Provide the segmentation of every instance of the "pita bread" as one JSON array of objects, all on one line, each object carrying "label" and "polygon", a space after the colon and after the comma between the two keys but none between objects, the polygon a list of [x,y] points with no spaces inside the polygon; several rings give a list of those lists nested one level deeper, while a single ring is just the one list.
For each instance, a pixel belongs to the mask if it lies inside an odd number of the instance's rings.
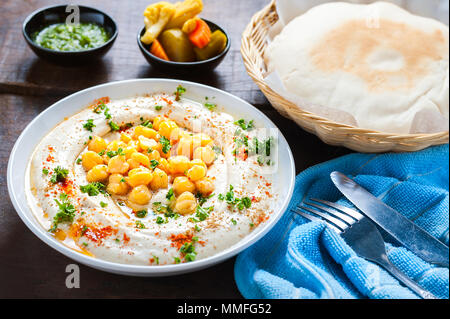
[{"label": "pita bread", "polygon": [[379,1],[368,5],[334,2],[317,6],[291,21],[267,48],[265,58],[269,73],[276,71],[288,92],[294,94],[315,105],[333,108],[347,112],[355,118],[359,127],[392,133],[409,133],[417,113],[430,112],[441,114],[448,122],[449,114],[449,31],[447,26],[435,20],[414,15],[393,4]]}]

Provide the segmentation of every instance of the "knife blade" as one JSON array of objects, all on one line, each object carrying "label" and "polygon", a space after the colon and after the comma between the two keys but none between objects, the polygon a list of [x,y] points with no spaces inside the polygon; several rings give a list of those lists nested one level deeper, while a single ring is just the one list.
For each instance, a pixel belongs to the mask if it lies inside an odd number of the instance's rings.
[{"label": "knife blade", "polygon": [[340,172],[332,172],[330,176],[332,181],[345,197],[351,201],[363,214],[395,238],[395,239],[421,258],[430,263],[449,268],[449,248],[427,232],[368,192],[368,191]]}]

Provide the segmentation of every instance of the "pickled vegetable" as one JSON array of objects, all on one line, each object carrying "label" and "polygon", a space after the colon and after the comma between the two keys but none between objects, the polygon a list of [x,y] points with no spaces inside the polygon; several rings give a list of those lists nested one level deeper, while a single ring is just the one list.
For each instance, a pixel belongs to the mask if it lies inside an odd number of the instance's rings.
[{"label": "pickled vegetable", "polygon": [[227,42],[227,38],[225,34],[219,30],[215,30],[211,35],[211,37],[208,45],[201,49],[194,47],[195,54],[197,58],[197,60],[206,60],[218,55],[219,54],[225,49]]},{"label": "pickled vegetable", "polygon": [[196,60],[196,54],[194,53],[193,46],[190,41],[187,35],[179,29],[170,29],[164,31],[160,36],[159,40],[167,55],[171,61],[180,62],[192,62]]},{"label": "pickled vegetable", "polygon": [[211,35],[211,31],[208,25],[205,21],[201,19],[197,19],[196,22],[196,27],[192,32],[188,33],[189,40],[190,40],[192,44],[201,49],[208,45]]}]

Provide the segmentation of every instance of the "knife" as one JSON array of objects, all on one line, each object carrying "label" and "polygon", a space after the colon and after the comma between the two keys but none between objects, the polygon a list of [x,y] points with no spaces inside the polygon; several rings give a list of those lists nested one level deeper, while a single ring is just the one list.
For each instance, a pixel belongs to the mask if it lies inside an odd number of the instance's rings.
[{"label": "knife", "polygon": [[426,261],[430,263],[449,268],[449,248],[431,235],[395,210],[388,206],[352,180],[340,172],[332,172],[330,176],[332,181],[345,197],[351,201],[364,215],[386,231],[398,241],[417,255]]}]

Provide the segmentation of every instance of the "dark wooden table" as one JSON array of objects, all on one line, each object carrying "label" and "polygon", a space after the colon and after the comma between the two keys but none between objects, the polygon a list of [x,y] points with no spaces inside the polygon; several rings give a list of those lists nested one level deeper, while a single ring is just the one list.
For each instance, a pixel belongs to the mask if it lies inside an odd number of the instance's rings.
[{"label": "dark wooden table", "polygon": [[253,104],[272,119],[287,139],[294,154],[297,173],[311,166],[350,152],[346,149],[325,145],[316,137],[302,130],[293,122],[280,116],[272,107],[247,74],[239,51],[241,34],[253,14],[264,7],[270,0],[204,0],[205,8],[202,15],[224,27],[229,33],[232,43],[231,50],[223,62],[214,72],[194,75],[163,74],[149,66],[139,51],[135,39],[137,32],[142,26],[142,12],[151,0],[78,1],[78,3],[96,7],[110,14],[118,22],[119,36],[110,52],[98,63],[83,67],[69,68],[52,65],[37,58],[27,46],[21,34],[22,22],[29,13],[41,7],[57,3],[57,1],[37,0],[18,1],[14,0],[2,0],[0,6],[0,212],[0,298],[241,298],[240,294],[235,284],[233,274],[234,258],[208,269],[189,274],[163,278],[140,278],[120,276],[99,271],[80,265],[81,285],[80,289],[67,289],[65,285],[65,266],[73,262],[42,242],[25,226],[16,213],[9,199],[6,182],[6,171],[10,152],[17,138],[28,123],[43,110],[65,96],[82,89],[105,82],[127,79],[163,77],[183,79],[203,83],[225,90]]}]

